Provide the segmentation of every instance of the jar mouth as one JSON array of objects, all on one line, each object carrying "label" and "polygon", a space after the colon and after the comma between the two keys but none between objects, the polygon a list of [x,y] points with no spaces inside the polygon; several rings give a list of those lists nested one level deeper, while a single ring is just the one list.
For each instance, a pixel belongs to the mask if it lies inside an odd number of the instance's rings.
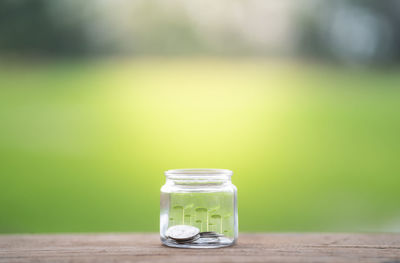
[{"label": "jar mouth", "polygon": [[195,168],[191,169],[179,169],[169,170],[165,171],[165,175],[168,177],[170,176],[175,177],[184,176],[184,177],[188,176],[201,177],[203,176],[208,177],[232,176],[233,172],[231,170],[225,169],[218,169],[198,168]]}]

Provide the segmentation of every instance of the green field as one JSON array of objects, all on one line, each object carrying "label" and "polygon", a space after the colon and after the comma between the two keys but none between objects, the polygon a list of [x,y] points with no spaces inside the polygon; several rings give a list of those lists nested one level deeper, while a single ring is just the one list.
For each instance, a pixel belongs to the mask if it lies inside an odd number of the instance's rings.
[{"label": "green field", "polygon": [[29,62],[0,63],[0,233],[44,232],[159,231],[159,192],[164,180],[163,171],[176,168],[225,168],[235,171],[232,180],[238,189],[239,231],[400,231],[400,71],[347,69],[295,62],[236,59],[191,58],[173,59],[142,58],[132,60]]}]

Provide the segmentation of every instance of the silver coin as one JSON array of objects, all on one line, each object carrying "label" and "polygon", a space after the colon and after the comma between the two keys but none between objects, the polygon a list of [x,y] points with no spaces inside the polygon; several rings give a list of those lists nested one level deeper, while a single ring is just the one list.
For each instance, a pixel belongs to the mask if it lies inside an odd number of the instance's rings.
[{"label": "silver coin", "polygon": [[200,231],[197,227],[186,225],[177,225],[170,227],[166,232],[166,236],[172,239],[179,241],[185,241],[190,240],[194,238],[198,235]]},{"label": "silver coin", "polygon": [[224,235],[211,231],[207,232],[200,232],[200,236],[203,238],[214,237],[223,237]]},{"label": "silver coin", "polygon": [[197,235],[190,239],[186,240],[177,240],[171,239],[175,242],[179,244],[192,243],[200,239],[200,235],[198,233]]},{"label": "silver coin", "polygon": [[210,234],[216,234],[216,232],[212,231],[203,231],[205,232],[200,232],[201,236],[203,233],[203,235]]}]

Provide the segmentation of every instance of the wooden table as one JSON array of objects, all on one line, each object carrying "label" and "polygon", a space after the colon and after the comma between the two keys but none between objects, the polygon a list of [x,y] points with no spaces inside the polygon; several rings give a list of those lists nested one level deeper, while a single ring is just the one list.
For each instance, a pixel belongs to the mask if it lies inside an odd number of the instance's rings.
[{"label": "wooden table", "polygon": [[373,262],[400,263],[400,234],[241,234],[238,242],[234,247],[215,249],[183,249],[169,248],[161,245],[158,234],[65,234],[63,235],[0,235],[0,262],[101,262],[188,262],[192,263],[201,262],[333,262],[337,263],[344,262]]}]

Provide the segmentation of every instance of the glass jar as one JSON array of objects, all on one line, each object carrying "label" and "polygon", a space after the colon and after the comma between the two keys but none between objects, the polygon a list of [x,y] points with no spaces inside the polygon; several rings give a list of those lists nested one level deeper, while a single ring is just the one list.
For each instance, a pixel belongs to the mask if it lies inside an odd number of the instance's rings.
[{"label": "glass jar", "polygon": [[[237,193],[237,188],[232,184],[231,179],[232,171],[223,169],[178,169],[165,171],[166,178],[166,182],[161,189],[160,212],[160,235],[162,243],[167,246],[185,248],[208,248],[223,247],[232,245],[237,241],[238,234]],[[175,239],[171,231],[178,230],[182,232],[190,230],[195,231],[184,240]],[[194,236],[197,230],[198,235]]]}]

